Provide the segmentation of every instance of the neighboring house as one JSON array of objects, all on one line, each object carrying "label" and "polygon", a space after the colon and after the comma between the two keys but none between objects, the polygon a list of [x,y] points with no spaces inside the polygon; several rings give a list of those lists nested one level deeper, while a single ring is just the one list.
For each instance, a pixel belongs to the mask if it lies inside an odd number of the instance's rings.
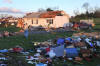
[{"label": "neighboring house", "polygon": [[9,24],[14,25],[18,23],[18,19],[12,18],[10,19],[8,19],[8,23],[11,23]]},{"label": "neighboring house", "polygon": [[94,20],[92,19],[89,19],[85,20],[80,20],[80,23],[85,23],[93,27],[95,26]]},{"label": "neighboring house", "polygon": [[1,24],[4,23],[12,25],[15,25],[18,21],[18,19],[13,17],[5,17],[7,18],[2,18],[0,21]]},{"label": "neighboring house", "polygon": [[94,22],[94,20],[93,19],[89,19],[87,20],[80,20],[80,22],[83,22],[89,24],[93,24]]},{"label": "neighboring house", "polygon": [[10,20],[7,22],[11,23],[15,23],[13,22],[17,23],[19,21],[16,19],[8,19]]},{"label": "neighboring house", "polygon": [[49,12],[45,12],[39,13],[41,12],[35,12],[27,14],[23,19],[24,20],[24,24],[27,24],[33,26],[37,26],[50,27],[59,28],[60,27],[64,27],[65,24],[69,23],[69,15],[67,14],[63,11],[47,11]]}]

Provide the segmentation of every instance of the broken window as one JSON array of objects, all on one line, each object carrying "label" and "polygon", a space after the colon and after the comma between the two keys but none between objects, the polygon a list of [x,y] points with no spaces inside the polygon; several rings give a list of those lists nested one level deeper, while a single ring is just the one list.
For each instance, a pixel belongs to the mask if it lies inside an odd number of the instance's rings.
[{"label": "broken window", "polygon": [[36,21],[36,24],[38,24],[38,18]]},{"label": "broken window", "polygon": [[47,23],[52,24],[53,24],[53,19],[47,19]]},{"label": "broken window", "polygon": [[32,25],[33,23],[33,18],[32,20]]}]

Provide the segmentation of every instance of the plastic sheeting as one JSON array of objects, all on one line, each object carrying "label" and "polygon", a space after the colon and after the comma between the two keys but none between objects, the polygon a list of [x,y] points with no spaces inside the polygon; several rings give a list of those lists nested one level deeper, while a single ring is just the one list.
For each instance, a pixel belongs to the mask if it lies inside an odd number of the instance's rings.
[{"label": "plastic sheeting", "polygon": [[70,42],[73,40],[69,37],[64,40],[66,40]]},{"label": "plastic sheeting", "polygon": [[76,48],[68,48],[64,49],[66,50],[66,56],[69,58],[77,57],[78,56],[78,52]]},{"label": "plastic sheeting", "polygon": [[93,46],[94,45],[90,42],[91,40],[87,38],[86,38],[85,40],[92,48]]},{"label": "plastic sheeting", "polygon": [[58,46],[59,45],[64,44],[64,40],[65,42],[64,38],[59,38],[57,41]]},{"label": "plastic sheeting", "polygon": [[100,48],[100,41],[97,41],[97,46],[99,46]]},{"label": "plastic sheeting", "polygon": [[53,50],[50,50],[49,55],[50,58],[52,58],[56,56],[56,55]]},{"label": "plastic sheeting", "polygon": [[5,49],[4,50],[0,50],[0,53],[4,53],[9,51]]},{"label": "plastic sheeting", "polygon": [[64,56],[64,45],[60,45],[62,46],[59,46],[55,48],[54,47],[54,51],[57,57]]},{"label": "plastic sheeting", "polygon": [[0,66],[7,66],[7,64],[0,64]]},{"label": "plastic sheeting", "polygon": [[36,64],[36,66],[47,66],[47,64],[39,63],[40,64]]}]

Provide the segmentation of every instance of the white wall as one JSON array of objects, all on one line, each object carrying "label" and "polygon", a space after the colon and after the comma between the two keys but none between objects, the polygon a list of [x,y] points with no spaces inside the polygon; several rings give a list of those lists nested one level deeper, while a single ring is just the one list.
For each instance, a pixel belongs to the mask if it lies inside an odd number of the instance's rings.
[{"label": "white wall", "polygon": [[94,20],[92,19],[88,19],[90,20],[80,20],[80,22],[84,22],[90,24],[94,23]]},{"label": "white wall", "polygon": [[56,28],[60,27],[64,27],[64,24],[69,23],[69,18],[66,16],[56,16],[54,20],[54,22],[53,26],[57,27]]},{"label": "white wall", "polygon": [[[27,23],[28,25],[31,25],[31,26],[39,26],[42,25],[43,27],[47,27],[48,26],[47,19],[49,19],[49,18],[24,18],[24,24],[26,24]],[[53,24],[50,25],[50,27],[55,27],[55,28],[58,28],[58,27],[63,27],[65,23],[66,24],[66,23],[69,23],[69,18],[67,16],[56,16],[55,18],[53,18]],[[38,19],[38,24],[34,24],[34,22],[36,22],[36,20]],[[33,24],[32,24],[32,20],[33,20]],[[50,19],[52,19],[50,18]]]},{"label": "white wall", "polygon": [[[47,25],[46,20],[47,19],[41,18],[24,18],[24,23],[26,24],[27,22],[28,25],[35,26],[41,26],[39,25],[46,26]],[[36,24],[36,22],[38,19],[38,24]],[[32,21],[33,19],[33,23],[32,25]]]}]

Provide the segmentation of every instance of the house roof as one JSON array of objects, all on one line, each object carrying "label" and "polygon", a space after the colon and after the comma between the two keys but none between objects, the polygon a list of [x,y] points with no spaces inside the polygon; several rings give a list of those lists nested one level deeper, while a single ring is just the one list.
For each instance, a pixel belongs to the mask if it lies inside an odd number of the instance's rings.
[{"label": "house roof", "polygon": [[48,11],[50,12],[42,13],[40,16],[40,18],[54,18],[56,16],[62,16],[61,11]]},{"label": "house roof", "polygon": [[[33,12],[33,13],[29,13],[24,18],[55,18],[56,16],[63,16],[63,15],[67,15],[68,16],[67,14],[64,13],[63,11]],[[62,12],[63,12],[63,13]],[[64,14],[63,13],[64,13]]]},{"label": "house roof", "polygon": [[39,18],[39,17],[41,13],[37,12],[35,12],[27,14],[24,18]]}]

